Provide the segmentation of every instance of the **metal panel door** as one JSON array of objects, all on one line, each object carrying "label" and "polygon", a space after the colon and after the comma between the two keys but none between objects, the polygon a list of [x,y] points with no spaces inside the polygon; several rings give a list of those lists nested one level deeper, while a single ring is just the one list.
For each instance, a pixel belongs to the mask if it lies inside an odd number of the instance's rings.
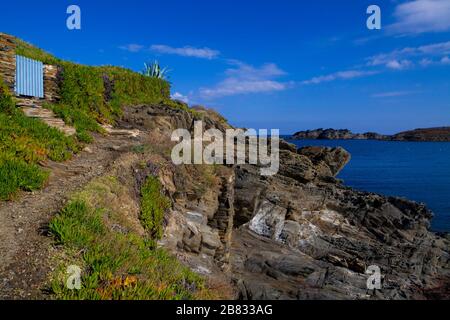
[{"label": "metal panel door", "polygon": [[44,77],[43,73],[44,67],[42,62],[17,55],[16,58],[16,76],[15,91],[17,95],[29,96],[30,97],[44,98]]}]

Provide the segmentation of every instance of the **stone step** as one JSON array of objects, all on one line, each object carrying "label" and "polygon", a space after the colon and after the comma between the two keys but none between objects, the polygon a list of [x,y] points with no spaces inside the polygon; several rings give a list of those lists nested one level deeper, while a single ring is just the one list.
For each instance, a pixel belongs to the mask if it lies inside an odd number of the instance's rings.
[{"label": "stone step", "polygon": [[45,109],[38,105],[35,101],[31,100],[22,100],[17,104],[27,117],[39,119],[45,123],[49,126],[57,129],[63,132],[66,136],[71,136],[76,134],[76,129],[70,126],[66,125],[64,121],[56,116],[51,110]]},{"label": "stone step", "polygon": [[102,125],[102,127],[107,133],[111,135],[122,136],[128,136],[134,138],[138,137],[141,133],[140,130],[134,129],[130,130],[124,129],[115,129],[110,125]]},{"label": "stone step", "polygon": [[55,118],[55,114],[50,110],[45,109],[38,107],[22,107],[23,112],[29,117],[42,118]]}]

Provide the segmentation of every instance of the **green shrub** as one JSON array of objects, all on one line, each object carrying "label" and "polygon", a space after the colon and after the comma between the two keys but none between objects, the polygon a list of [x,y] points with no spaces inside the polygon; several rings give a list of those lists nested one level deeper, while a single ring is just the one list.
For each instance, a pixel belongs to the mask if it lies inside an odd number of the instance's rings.
[{"label": "green shrub", "polygon": [[159,62],[155,60],[154,62],[150,63],[144,63],[144,69],[142,72],[143,75],[147,77],[165,80],[167,79],[167,75],[169,71],[167,68],[161,68]]},{"label": "green shrub", "polygon": [[32,45],[22,40],[18,39],[17,38],[15,42],[16,44],[16,54],[32,59],[41,61],[46,64],[55,65],[60,64],[61,60],[48,53],[43,50]]},{"label": "green shrub", "polygon": [[77,133],[77,137],[80,142],[87,143],[92,143],[94,139],[93,138],[91,134],[90,134],[86,131],[80,131],[80,129]]},{"label": "green shrub", "polygon": [[103,72],[111,83],[112,87],[111,102],[113,110],[118,110],[119,114],[122,106],[131,106],[141,104],[149,104],[160,103],[160,102],[170,98],[170,85],[167,81],[160,79],[146,77],[127,69],[108,66],[110,67],[99,67]]},{"label": "green shrub", "polygon": [[50,222],[50,229],[56,236],[57,243],[75,247],[84,247],[89,246],[92,241],[99,237],[103,236],[105,232],[100,211],[91,211],[84,201],[72,201],[60,212],[61,213]]},{"label": "green shrub", "polygon": [[104,95],[105,92],[102,74],[97,68],[69,63],[64,63],[63,66],[61,88],[60,87],[61,103],[71,110],[84,113],[90,116],[95,120],[101,123],[107,123],[113,121],[113,116],[109,107],[106,103]]},{"label": "green shrub", "polygon": [[150,234],[152,239],[159,240],[163,234],[163,221],[165,213],[170,206],[170,200],[162,194],[161,185],[159,181],[156,177],[150,176],[141,188],[141,220],[144,227]]},{"label": "green shrub", "polygon": [[98,132],[102,133],[104,131],[97,121],[93,117],[89,115],[89,111],[82,110],[76,109],[73,107],[60,103],[61,104],[47,104],[43,106],[51,110],[59,117],[64,120],[66,124],[74,127],[77,131],[77,136],[80,142],[89,143],[93,141],[92,137],[88,132]]},{"label": "green shrub", "polygon": [[79,151],[80,147],[73,137],[69,137],[59,130],[55,128],[50,127],[43,122],[37,119],[26,117],[21,111],[17,110],[10,120],[13,120],[9,127],[7,126],[3,129],[9,131],[14,135],[21,135],[34,139],[37,145],[42,145],[47,150],[47,154],[50,159],[56,161],[64,161],[70,159],[73,153]]},{"label": "green shrub", "polygon": [[61,101],[55,105],[47,105],[46,107],[51,109],[69,125],[74,126],[84,143],[93,140],[88,136],[90,132],[104,132],[98,123],[112,123],[121,116],[123,106],[160,103],[170,97],[170,84],[162,79],[149,78],[130,70],[114,67],[92,67],[63,62],[61,74]]},{"label": "green shrub", "polygon": [[19,159],[13,157],[9,157],[4,154],[0,154],[0,200],[10,200],[18,190],[33,191],[42,188],[48,177],[48,172],[42,170],[36,165],[27,163]]},{"label": "green shrub", "polygon": [[15,110],[15,104],[6,85],[4,83],[1,77],[0,78],[0,113],[12,114]]}]

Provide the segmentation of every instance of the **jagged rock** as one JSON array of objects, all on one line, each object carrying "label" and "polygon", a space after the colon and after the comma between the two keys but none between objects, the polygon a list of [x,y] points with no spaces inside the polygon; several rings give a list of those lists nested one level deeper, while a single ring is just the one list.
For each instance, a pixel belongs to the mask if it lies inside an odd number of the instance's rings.
[{"label": "jagged rock", "polygon": [[[345,166],[351,159],[351,155],[347,151],[340,147],[335,148],[315,147],[305,147],[298,150],[298,154],[307,156],[314,164],[314,165],[319,166],[323,162],[331,171],[331,176],[336,176]],[[321,176],[325,176],[327,172],[321,172]]]},{"label": "jagged rock", "polygon": [[206,225],[207,221],[207,217],[203,214],[198,212],[186,212],[185,216],[186,216],[187,221],[190,221],[197,224],[202,225]]},{"label": "jagged rock", "polygon": [[184,249],[190,252],[199,253],[202,241],[202,237],[201,234],[198,229],[194,224],[187,223],[183,236],[183,241]]},{"label": "jagged rock", "polygon": [[282,139],[280,139],[279,148],[281,150],[286,150],[290,151],[294,153],[297,151],[297,146],[294,144],[288,142]]},{"label": "jagged rock", "polygon": [[221,239],[220,238],[217,231],[214,232],[213,229],[210,228],[206,226],[202,226],[200,230],[202,237],[202,245],[208,249],[213,250],[213,253],[217,249],[222,247]]},{"label": "jagged rock", "polygon": [[288,151],[284,150],[280,150],[280,164],[279,175],[285,176],[296,180],[304,183],[309,182],[315,180],[318,174],[311,161],[308,157]]}]

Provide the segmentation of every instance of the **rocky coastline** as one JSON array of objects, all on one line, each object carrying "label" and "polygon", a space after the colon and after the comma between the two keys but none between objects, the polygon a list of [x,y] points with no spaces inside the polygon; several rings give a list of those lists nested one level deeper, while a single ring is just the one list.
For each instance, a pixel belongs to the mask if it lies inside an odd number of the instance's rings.
[{"label": "rocky coastline", "polygon": [[[195,166],[176,167],[168,163],[157,171],[166,191],[173,200],[173,207],[166,215],[164,236],[159,244],[170,251],[194,270],[215,281],[231,283],[235,298],[252,300],[263,299],[442,299],[450,298],[450,239],[448,235],[439,235],[429,231],[430,219],[434,216],[425,205],[401,198],[387,197],[346,187],[336,176],[352,156],[342,148],[309,147],[298,149],[290,143],[282,142],[280,146],[280,172],[275,176],[263,177],[257,165],[216,166],[214,170],[214,178],[203,179],[206,168]],[[167,144],[161,138],[180,126],[192,130],[193,117],[190,113],[161,106],[138,106],[126,110],[120,125],[134,128],[138,123],[140,130],[159,132],[161,147]],[[371,265],[381,268],[382,290],[369,290],[366,284],[369,276],[366,272]],[[206,111],[203,117],[209,126],[224,130],[226,125],[211,118]]]}]

